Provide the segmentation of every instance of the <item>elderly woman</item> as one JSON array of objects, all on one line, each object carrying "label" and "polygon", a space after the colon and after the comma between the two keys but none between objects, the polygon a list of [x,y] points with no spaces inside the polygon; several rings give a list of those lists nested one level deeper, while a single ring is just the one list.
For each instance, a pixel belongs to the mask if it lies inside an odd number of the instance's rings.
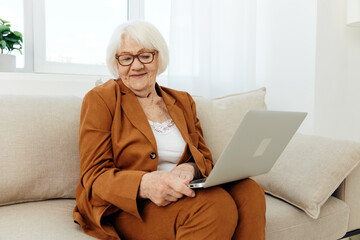
[{"label": "elderly woman", "polygon": [[136,21],[123,24],[116,29],[108,46],[107,63],[110,70],[117,79],[112,79],[88,92],[84,98],[81,111],[79,144],[81,175],[76,192],[77,205],[74,210],[75,222],[81,225],[84,232],[99,239],[228,239],[265,239],[265,205],[264,190],[253,181],[248,179],[206,189],[192,190],[186,185],[193,179],[208,176],[213,166],[212,156],[205,143],[199,120],[196,115],[196,107],[192,98],[188,93],[159,86],[156,82],[156,77],[166,69],[168,62],[168,52],[166,44],[158,30],[150,24],[142,21]]}]

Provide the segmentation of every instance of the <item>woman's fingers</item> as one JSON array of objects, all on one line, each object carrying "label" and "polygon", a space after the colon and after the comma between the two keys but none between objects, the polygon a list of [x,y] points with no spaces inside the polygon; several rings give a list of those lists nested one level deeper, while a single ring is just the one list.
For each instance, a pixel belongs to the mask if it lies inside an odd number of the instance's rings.
[{"label": "woman's fingers", "polygon": [[195,192],[185,184],[177,177],[173,175],[170,175],[168,179],[167,184],[173,191],[183,195],[185,195],[189,197],[193,197],[195,196]]},{"label": "woman's fingers", "polygon": [[166,206],[171,203],[171,201],[165,200],[164,200],[160,202],[153,202],[158,206]]},{"label": "woman's fingers", "polygon": [[168,194],[168,196],[171,196],[178,199],[183,197],[183,194],[173,190],[174,189],[171,189]]},{"label": "woman's fingers", "polygon": [[186,174],[182,174],[180,177],[183,181],[184,179],[184,183],[185,181],[187,185],[189,181],[190,182],[193,178],[193,175],[188,173],[184,173]]},{"label": "woman's fingers", "polygon": [[192,176],[188,174],[184,174],[180,177],[172,173],[156,171],[144,175],[142,181],[140,185],[139,195],[145,197],[143,198],[148,198],[158,206],[165,206],[172,202],[174,202],[181,198],[185,195],[191,197],[195,197],[195,192],[186,185],[188,180]]},{"label": "woman's fingers", "polygon": [[165,200],[168,201],[172,202],[176,202],[180,197],[173,197],[175,196],[168,194],[170,195],[165,196]]},{"label": "woman's fingers", "polygon": [[194,177],[195,172],[195,168],[193,164],[191,163],[184,163],[175,167],[171,172],[173,174],[177,176],[181,179],[185,181],[182,181],[187,184],[188,184],[188,182],[192,180]]}]

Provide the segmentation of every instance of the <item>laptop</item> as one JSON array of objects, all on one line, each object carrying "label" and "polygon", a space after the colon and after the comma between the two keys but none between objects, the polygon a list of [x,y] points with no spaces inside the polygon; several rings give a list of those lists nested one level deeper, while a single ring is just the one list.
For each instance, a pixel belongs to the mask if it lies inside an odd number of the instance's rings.
[{"label": "laptop", "polygon": [[205,188],[243,179],[254,176],[266,173],[271,169],[307,115],[307,112],[290,112],[280,111],[258,110],[249,110],[246,114],[235,131],[213,168],[211,172],[207,178],[193,180],[187,185],[191,188]]}]

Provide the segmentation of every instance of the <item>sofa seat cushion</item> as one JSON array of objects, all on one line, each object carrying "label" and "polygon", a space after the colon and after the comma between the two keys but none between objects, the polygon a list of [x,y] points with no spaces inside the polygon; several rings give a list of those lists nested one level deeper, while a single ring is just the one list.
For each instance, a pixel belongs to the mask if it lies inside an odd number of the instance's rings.
[{"label": "sofa seat cushion", "polygon": [[[71,199],[59,199],[24,203],[5,206],[0,206],[0,227],[1,239],[15,240],[19,239],[24,240],[28,240],[32,239],[41,240],[50,239],[54,240],[73,239],[95,239],[85,234],[84,234],[79,226],[73,222],[72,211],[75,205],[75,200]],[[302,211],[281,200],[266,195],[267,206],[266,219],[267,217],[266,236],[266,240],[288,240],[290,235],[292,240],[313,240],[321,240],[338,239],[344,235],[347,228],[349,213],[349,208],[346,203],[336,198],[332,197],[323,205],[320,217],[315,220],[308,216]]]},{"label": "sofa seat cushion", "polygon": [[266,194],[267,211],[266,216],[267,223],[266,228],[266,240],[288,240],[290,235],[292,240],[320,240],[339,239],[344,236],[347,230],[350,209],[346,203],[334,197],[330,197],[322,207],[320,215],[316,220],[310,217],[301,210],[292,206],[289,204],[281,200]]},{"label": "sofa seat cushion", "polygon": [[75,224],[73,220],[72,212],[75,205],[75,199],[57,199],[55,200],[50,200],[9,205],[0,207],[0,239],[15,240],[19,239],[26,240],[45,240],[49,239],[54,240],[75,239],[79,240],[86,239],[95,239],[83,233],[79,225]]}]

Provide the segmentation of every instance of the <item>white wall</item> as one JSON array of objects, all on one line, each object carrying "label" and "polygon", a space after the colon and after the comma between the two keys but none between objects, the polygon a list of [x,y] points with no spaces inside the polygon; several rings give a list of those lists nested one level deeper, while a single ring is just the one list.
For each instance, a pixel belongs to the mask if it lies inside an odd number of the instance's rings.
[{"label": "white wall", "polygon": [[304,133],[313,133],[314,88],[315,72],[315,55],[316,33],[316,1],[312,0],[274,0],[270,1],[266,0],[258,0],[257,17],[257,33],[256,37],[257,41],[256,50],[256,73],[257,85],[262,85],[267,87],[267,95],[266,100],[269,110],[304,111],[309,113],[299,130]]},{"label": "white wall", "polygon": [[360,28],[352,28],[346,26],[346,0],[318,0],[317,23],[316,62],[315,103],[315,134],[333,137],[360,141]]}]

